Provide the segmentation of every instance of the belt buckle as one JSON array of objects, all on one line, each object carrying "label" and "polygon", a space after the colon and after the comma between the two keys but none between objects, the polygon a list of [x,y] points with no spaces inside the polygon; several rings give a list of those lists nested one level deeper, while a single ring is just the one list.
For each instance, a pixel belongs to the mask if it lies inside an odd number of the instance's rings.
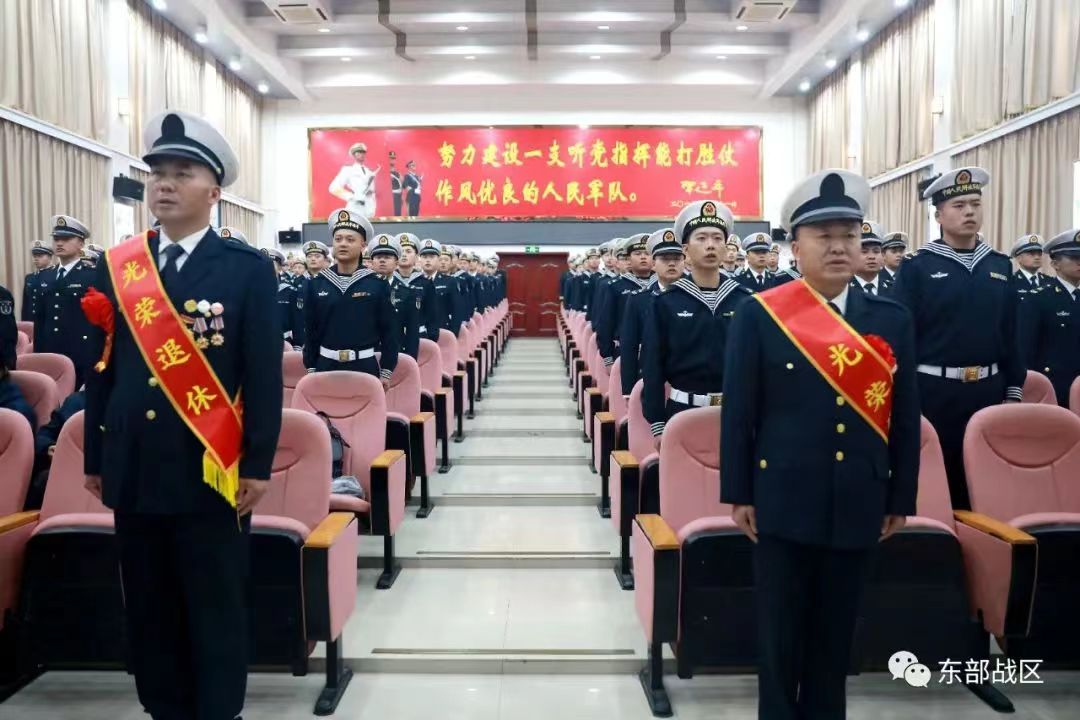
[{"label": "belt buckle", "polygon": [[351,356],[352,352],[351,350],[338,350],[338,362],[348,362],[352,360]]},{"label": "belt buckle", "polygon": [[714,395],[709,397],[709,406],[722,406],[722,395]]},{"label": "belt buckle", "polygon": [[968,383],[979,381],[980,366],[970,366],[962,368],[962,382]]}]

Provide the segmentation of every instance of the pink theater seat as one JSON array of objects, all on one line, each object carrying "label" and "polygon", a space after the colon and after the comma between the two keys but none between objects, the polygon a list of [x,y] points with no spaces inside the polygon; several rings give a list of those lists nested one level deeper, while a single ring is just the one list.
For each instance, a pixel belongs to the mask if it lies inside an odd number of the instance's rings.
[{"label": "pink theater seat", "polygon": [[292,407],[292,397],[299,380],[307,374],[307,369],[304,364],[302,352],[290,350],[283,353],[282,359],[283,367],[283,408]]},{"label": "pink theater seat", "polygon": [[453,395],[453,405],[456,422],[455,441],[460,442],[464,439],[463,426],[468,387],[467,380],[467,374],[459,361],[460,353],[457,337],[447,329],[440,330],[438,343],[442,362],[443,386],[451,388]]},{"label": "pink theater seat", "polygon": [[979,566],[994,574],[980,576],[984,582],[1013,580],[1015,588],[1025,579],[1035,578],[1034,601],[1028,607],[1014,597],[988,593],[986,606],[979,606],[989,627],[1010,637],[1003,648],[1011,658],[1042,658],[1046,663],[1074,665],[1080,662],[1080,619],[1075,609],[1080,606],[1080,575],[1077,571],[1077,559],[1080,555],[1080,417],[1058,405],[1026,404],[995,405],[981,410],[970,421],[964,437],[964,462],[973,513],[956,513],[959,521],[982,531],[988,539]]},{"label": "pink theater seat", "polygon": [[1076,415],[1080,416],[1080,377],[1075,379],[1070,387],[1069,400],[1069,409]]},{"label": "pink theater seat", "polygon": [[26,334],[29,342],[34,342],[34,323],[31,321],[16,321],[17,332],[21,332]]},{"label": "pink theater seat", "polygon": [[32,352],[32,343],[29,338],[25,333],[18,331],[17,333],[16,348],[16,355],[19,356]]},{"label": "pink theater seat", "polygon": [[625,402],[621,394],[621,360],[616,359],[610,369],[606,399],[607,410],[596,412],[593,417],[592,448],[591,460],[593,468],[601,477],[601,496],[598,508],[601,516],[606,518],[610,517],[610,454],[613,450],[618,449],[616,441],[619,421],[625,414]]},{"label": "pink theater seat", "polygon": [[[79,411],[66,422],[58,436],[41,509],[0,517],[0,595],[4,611],[10,607],[21,628],[20,635],[26,641],[16,649],[28,666],[122,666],[126,657],[122,599],[112,513],[84,488],[83,413]],[[83,608],[94,607],[94,623],[86,623]]]},{"label": "pink theater seat", "polygon": [[294,347],[290,342],[286,340],[283,345],[283,353],[286,353],[294,351]]},{"label": "pink theater seat", "polygon": [[678,674],[685,679],[691,677],[696,666],[746,666],[754,664],[756,607],[753,600],[752,544],[730,519],[731,507],[720,502],[720,407],[690,409],[674,416],[666,427],[661,449],[659,478],[660,514],[641,514],[634,520],[632,545],[635,579],[635,607],[649,646],[647,665],[640,676],[653,714],[670,715],[671,707],[662,681],[662,645],[669,644],[676,658]]},{"label": "pink theater seat", "polygon": [[455,408],[452,389],[443,386],[443,368],[442,353],[437,342],[421,338],[417,361],[420,373],[422,391],[421,396],[421,410],[434,412],[436,421],[436,436],[442,447],[442,454],[439,466],[439,473],[446,473],[450,468],[449,449],[450,431]]},{"label": "pink theater seat", "polygon": [[1028,370],[1023,388],[1023,398],[1025,403],[1033,403],[1057,405],[1058,403],[1054,388],[1048,377],[1036,371]]},{"label": "pink theater seat", "polygon": [[411,474],[407,483],[406,498],[410,500],[415,479],[419,477],[421,485],[421,498],[417,518],[426,518],[433,508],[430,498],[429,479],[436,470],[436,425],[434,413],[429,411],[422,412],[422,389],[420,371],[417,361],[405,354],[399,354],[398,361],[386,393],[387,410],[408,428],[408,467]]},{"label": "pink theater seat", "polygon": [[581,401],[581,406],[586,440],[595,441],[593,434],[594,417],[596,413],[602,411],[606,404],[610,379],[610,368],[605,365],[594,340],[589,360],[589,371],[592,383],[590,387],[584,389]]},{"label": "pink theater seat", "polygon": [[18,357],[17,366],[19,370],[38,372],[48,376],[54,381],[61,402],[75,391],[75,369],[71,360],[63,355],[52,353],[30,353]]},{"label": "pink theater seat", "polygon": [[457,337],[458,361],[459,368],[463,369],[466,374],[468,409],[466,416],[471,420],[475,415],[475,401],[480,399],[480,387],[482,380],[482,373],[479,361],[475,355],[477,351],[475,346],[472,328],[472,320],[462,325]]},{"label": "pink theater seat", "polygon": [[406,464],[403,450],[386,450],[387,420],[386,394],[379,380],[368,374],[344,371],[331,371],[305,375],[297,384],[293,397],[293,408],[326,415],[348,445],[344,450],[342,474],[355,476],[365,491],[367,500],[341,495],[331,495],[330,510],[345,510],[369,517],[370,533],[384,537],[384,569],[375,586],[380,589],[390,588],[401,569],[394,561],[393,539],[404,517],[406,478]]},{"label": "pink theater seat", "polygon": [[34,460],[34,433],[25,417],[16,411],[0,408],[0,468],[4,468],[0,476],[0,518],[23,510]]},{"label": "pink theater seat", "polygon": [[322,420],[309,412],[285,408],[269,488],[256,507],[252,520],[252,555],[268,561],[254,563],[252,596],[260,598],[251,631],[255,650],[251,662],[255,665],[286,665],[296,674],[306,674],[308,656],[318,642],[327,642],[326,682],[314,710],[317,715],[333,713],[351,677],[351,671],[342,664],[342,631],[356,606],[357,584],[358,523],[352,512],[330,512],[330,483],[332,468],[329,431]]},{"label": "pink theater seat", "polygon": [[62,400],[55,381],[47,374],[29,370],[15,370],[10,372],[10,378],[18,387],[29,405],[33,408],[37,422],[37,428],[45,425],[49,420],[53,411],[58,408]]}]

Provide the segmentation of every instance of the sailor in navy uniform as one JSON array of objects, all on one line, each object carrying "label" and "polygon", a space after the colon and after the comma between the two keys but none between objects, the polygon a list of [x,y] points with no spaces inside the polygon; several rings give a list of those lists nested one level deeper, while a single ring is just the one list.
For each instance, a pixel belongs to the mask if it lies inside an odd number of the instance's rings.
[{"label": "sailor in navy uniform", "polygon": [[397,237],[402,253],[396,273],[397,278],[408,287],[412,288],[421,299],[421,306],[418,314],[419,322],[418,332],[420,337],[437,342],[441,326],[441,304],[434,284],[417,265],[421,252],[427,252],[430,257],[438,258],[438,249],[429,241],[423,241],[427,244],[422,248],[420,239],[413,233],[401,233]]},{"label": "sailor in navy uniform", "polygon": [[942,228],[942,238],[928,243],[902,264],[891,296],[909,308],[915,321],[918,378],[923,415],[934,425],[941,443],[954,509],[970,509],[962,452],[964,431],[971,416],[982,408],[1007,401],[1022,402],[1025,368],[1016,330],[1016,286],[1008,257],[992,249],[977,236],[983,217],[981,192],[991,178],[983,168],[971,167],[949,171],[929,184],[922,195],[936,206],[935,217]]},{"label": "sailor in navy uniform", "polygon": [[594,277],[590,287],[590,295],[585,313],[587,321],[595,325],[595,319],[598,313],[602,312],[602,306],[606,299],[606,289],[617,276],[616,269],[618,262],[617,246],[623,242],[625,238],[616,238],[600,244],[601,263],[598,274]]},{"label": "sailor in navy uniform", "polygon": [[278,280],[277,291],[277,318],[279,330],[284,341],[290,343],[297,351],[305,344],[305,332],[303,308],[303,296],[297,292],[296,286],[289,279],[283,270],[286,260],[284,253],[275,248],[262,248],[261,252],[272,260]]},{"label": "sailor in navy uniform", "polygon": [[881,274],[883,279],[887,279],[891,285],[895,280],[895,276],[906,255],[908,243],[908,238],[905,233],[896,231],[888,233],[884,236],[882,246],[882,269]]},{"label": "sailor in navy uniform", "polygon": [[401,253],[400,242],[393,236],[386,234],[377,234],[368,249],[372,259],[372,270],[385,281],[390,289],[390,301],[395,313],[395,323],[398,329],[399,351],[414,358],[418,356],[419,344],[419,317],[421,301],[421,295],[404,283],[396,273]]},{"label": "sailor in navy uniform", "polygon": [[1016,281],[1018,298],[1023,300],[1031,293],[1036,291],[1043,287],[1052,285],[1052,279],[1041,272],[1043,256],[1043,239],[1037,234],[1025,234],[1016,240],[1011,248],[1010,257],[1015,261],[1017,268],[1013,275]]},{"label": "sailor in navy uniform", "polygon": [[746,270],[737,277],[738,281],[745,287],[753,292],[763,292],[773,286],[773,276],[767,268],[768,257],[770,248],[771,236],[766,233],[756,232],[748,235],[742,239],[742,248],[746,254],[747,264]]},{"label": "sailor in navy uniform", "polygon": [[591,298],[593,280],[597,277],[600,264],[600,250],[596,248],[590,248],[585,252],[584,265],[580,274],[571,282],[570,297],[570,309],[580,312],[586,312]]},{"label": "sailor in navy uniform", "polygon": [[736,254],[736,275],[741,275],[747,271],[747,257],[745,252],[740,248]]},{"label": "sailor in navy uniform", "polygon": [[302,248],[305,258],[308,271],[307,281],[313,278],[322,270],[330,266],[330,251],[329,247],[321,242],[312,240],[303,244]]},{"label": "sailor in navy uniform", "polygon": [[875,222],[864,220],[861,226],[861,250],[859,262],[854,276],[851,281],[852,287],[873,295],[882,296],[888,296],[891,292],[891,281],[882,277],[882,250],[883,240],[881,226]]},{"label": "sailor in navy uniform", "polygon": [[1045,374],[1053,385],[1059,405],[1068,409],[1071,385],[1080,374],[1080,259],[1080,228],[1074,228],[1052,238],[1043,248],[1049,256],[1057,277],[1049,278],[1046,285],[1030,293],[1018,310],[1019,343],[1025,355],[1027,368]]},{"label": "sailor in navy uniform", "polygon": [[783,204],[784,226],[795,234],[792,249],[807,285],[859,334],[880,336],[889,346],[896,359],[887,440],[817,371],[760,302],[752,300],[741,307],[730,330],[724,377],[720,501],[733,505],[732,520],[753,540],[758,628],[759,717],[763,720],[843,719],[846,711],[845,687],[862,588],[876,544],[903,527],[906,516],[915,512],[920,446],[920,424],[911,316],[894,301],[853,291],[849,286],[859,252],[859,226],[871,195],[867,181],[846,170],[824,170],[798,184]]},{"label": "sailor in navy uniform", "polygon": [[[343,207],[331,215],[328,222],[333,240],[334,265],[322,271],[307,284],[304,305],[306,340],[304,347],[304,365],[311,371],[347,370],[367,373],[380,378],[384,386],[388,388],[392,373],[396,367],[400,333],[392,303],[389,285],[370,269],[360,266],[360,260],[369,239],[374,236],[373,228],[366,218]],[[376,345],[381,349],[381,359],[377,361],[375,357]]]},{"label": "sailor in navy uniform", "polygon": [[437,292],[445,292],[443,299],[443,308],[447,315],[448,323],[444,327],[456,336],[462,325],[468,320],[465,296],[459,278],[455,276],[455,248],[450,245],[443,245],[440,250],[438,261],[438,272],[439,282],[436,286]]},{"label": "sailor in navy uniform", "polygon": [[467,322],[478,310],[476,281],[470,273],[470,254],[459,248],[455,248],[455,261],[457,269],[453,275],[458,281],[459,287],[459,301],[461,305],[459,314],[463,322]]},{"label": "sailor in navy uniform", "polygon": [[[243,397],[239,485],[235,508],[203,480],[205,448],[165,394],[118,308],[111,356],[103,372],[88,372],[84,439],[86,487],[114,510],[131,664],[140,701],[152,718],[236,718],[243,709],[247,675],[250,512],[268,487],[281,423],[282,379],[280,336],[265,314],[275,301],[275,280],[271,263],[254,248],[220,238],[206,222],[224,187],[236,180],[237,158],[222,135],[202,118],[172,110],[151,120],[144,133],[150,176],[146,193],[150,210],[161,222],[160,231],[148,244],[168,298],[181,314],[213,316],[198,344],[229,398]],[[97,270],[93,286],[116,303],[106,256]],[[95,326],[92,359],[102,358],[105,335]]]},{"label": "sailor in navy uniform", "polygon": [[94,282],[96,272],[84,262],[82,251],[90,233],[83,223],[71,216],[57,215],[52,218],[53,251],[59,265],[52,269],[43,271],[42,278],[44,285],[40,288],[34,320],[34,350],[40,353],[58,353],[71,359],[75,368],[77,387],[82,385],[89,367],[97,358],[93,358],[90,339],[92,327],[81,309],[81,299]]},{"label": "sailor in navy uniform", "polygon": [[25,276],[20,315],[20,320],[34,322],[36,307],[42,286],[46,284],[44,280],[46,271],[51,268],[53,260],[53,249],[43,241],[35,240],[32,245],[31,253],[34,271]]},{"label": "sailor in navy uniform", "polygon": [[646,288],[632,292],[627,298],[620,330],[621,390],[624,396],[629,397],[634,386],[641,377],[641,364],[640,357],[643,333],[654,298],[662,293],[673,283],[683,277],[685,269],[685,250],[676,237],[673,228],[663,228],[650,234],[646,243],[646,248],[652,258],[654,274]]},{"label": "sailor in navy uniform", "polygon": [[437,342],[440,329],[452,330],[452,285],[448,276],[439,271],[439,267],[443,249],[440,243],[432,239],[425,239],[421,241],[418,261],[424,278],[432,287],[434,291],[434,300],[432,304],[435,327],[433,340]]},{"label": "sailor in navy uniform", "polygon": [[775,243],[771,245],[767,255],[766,269],[774,278],[779,271],[780,246]]},{"label": "sailor in navy uniform", "polygon": [[[684,207],[675,220],[674,234],[684,247],[692,275],[679,279],[653,301],[644,332],[641,355],[642,374],[644,382],[642,401],[644,415],[657,442],[671,416],[685,409],[720,404],[723,382],[723,363],[718,360],[724,356],[729,327],[740,306],[753,295],[751,291],[720,271],[727,234],[733,226],[733,217],[729,208],[714,201],[697,201]],[[665,404],[665,383],[671,386],[669,398]]]},{"label": "sailor in navy uniform", "polygon": [[501,259],[496,253],[491,257],[492,275],[496,282],[496,306],[507,298],[508,282],[508,278],[506,270],[500,268]]},{"label": "sailor in navy uniform", "polygon": [[8,289],[0,285],[0,366],[9,370],[16,369],[16,351],[18,335],[14,306],[14,297]]},{"label": "sailor in navy uniform", "polygon": [[646,289],[650,284],[652,277],[652,259],[647,246],[650,235],[638,234],[626,238],[620,245],[616,253],[626,257],[629,269],[607,286],[606,295],[594,324],[599,353],[606,367],[610,367],[620,355],[620,335],[628,297],[634,292]]},{"label": "sailor in navy uniform", "polygon": [[560,305],[566,308],[567,304],[568,287],[569,283],[576,273],[576,256],[570,254],[567,259],[567,269],[561,273],[559,283],[559,299]]}]

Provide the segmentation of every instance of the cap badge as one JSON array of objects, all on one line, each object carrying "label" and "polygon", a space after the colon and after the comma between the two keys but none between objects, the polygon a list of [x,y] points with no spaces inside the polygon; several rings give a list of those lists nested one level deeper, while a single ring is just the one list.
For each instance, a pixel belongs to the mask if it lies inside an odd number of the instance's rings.
[{"label": "cap badge", "polygon": [[862,232],[864,233],[868,233],[873,232],[869,223],[864,222],[862,225]]},{"label": "cap badge", "polygon": [[66,227],[67,223],[64,217],[62,216],[58,216],[56,224],[60,227]]},{"label": "cap badge", "polygon": [[227,238],[231,237],[231,232],[229,229],[225,228],[220,231],[220,237]]},{"label": "cap badge", "polygon": [[341,210],[338,215],[338,221],[341,222],[350,221],[350,215],[347,210]]},{"label": "cap badge", "polygon": [[966,170],[963,170],[956,174],[955,184],[960,185],[964,185],[970,183],[972,178],[970,172]]},{"label": "cap badge", "polygon": [[716,206],[711,202],[706,202],[702,207],[701,215],[705,217],[715,217],[716,213]]},{"label": "cap badge", "polygon": [[388,245],[389,243],[389,239],[386,235],[382,235],[379,239],[379,244],[383,246]]},{"label": "cap badge", "polygon": [[663,241],[668,242],[673,242],[675,239],[675,233],[670,230],[666,230],[663,235]]}]

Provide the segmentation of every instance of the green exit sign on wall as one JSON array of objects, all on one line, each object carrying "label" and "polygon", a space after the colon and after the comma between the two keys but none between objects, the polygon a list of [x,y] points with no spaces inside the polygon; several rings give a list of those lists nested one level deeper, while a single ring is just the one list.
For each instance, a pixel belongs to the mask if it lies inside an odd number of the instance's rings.
[{"label": "green exit sign on wall", "polygon": [[537,245],[525,245],[525,253],[530,254],[538,254],[540,251],[540,247]]}]

